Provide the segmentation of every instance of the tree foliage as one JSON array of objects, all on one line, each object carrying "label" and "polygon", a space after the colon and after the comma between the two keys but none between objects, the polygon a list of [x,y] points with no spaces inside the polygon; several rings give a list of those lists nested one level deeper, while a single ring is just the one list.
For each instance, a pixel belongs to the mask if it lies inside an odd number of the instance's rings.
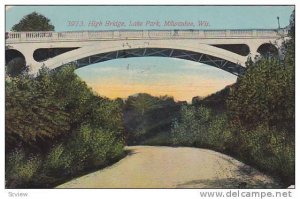
[{"label": "tree foliage", "polygon": [[282,65],[278,59],[261,59],[248,69],[245,75],[239,78],[233,90],[232,91],[228,100],[228,108],[231,120],[234,125],[245,127],[247,129],[255,128],[258,124],[266,123],[270,126],[275,126],[279,128],[288,128],[293,135],[294,128],[295,106],[294,97],[295,99],[294,80],[294,67],[290,66]]},{"label": "tree foliage", "polygon": [[9,62],[8,63],[5,68],[6,70],[6,74],[11,77],[16,77],[21,74],[26,73],[28,71],[28,67],[26,66],[26,62],[24,58],[20,57],[16,57]]},{"label": "tree foliage", "polygon": [[74,73],[75,66],[66,66],[55,71],[51,71],[46,68],[41,68],[36,78],[26,74],[12,78],[7,78],[5,87],[6,91],[5,115],[6,161],[8,166],[6,168],[6,186],[10,188],[43,187],[49,187],[53,186],[62,178],[73,176],[85,170],[100,166],[104,166],[122,157],[124,144],[123,127],[123,116],[120,102],[101,97],[97,95]]},{"label": "tree foliage", "polygon": [[295,183],[295,31],[295,20],[293,11],[290,22],[289,39],[283,46],[282,50],[285,54],[283,61],[277,57],[260,57],[254,62],[249,60],[247,69],[245,75],[239,77],[236,83],[231,91],[227,101],[229,122],[229,128],[232,136],[228,141],[227,149],[241,158],[263,170],[280,177],[283,183],[288,186]]},{"label": "tree foliage", "polygon": [[203,146],[204,143],[207,143],[208,133],[207,131],[209,122],[211,119],[211,111],[208,109],[204,107],[188,106],[182,106],[180,110],[180,116],[173,122],[172,126],[171,137],[173,144],[177,145],[181,145],[194,146],[197,144],[199,146]]},{"label": "tree foliage", "polygon": [[[47,85],[51,82],[48,80],[38,81],[27,75],[19,78],[13,78],[6,82],[6,94],[5,113],[6,123],[5,127],[6,137],[6,148],[9,149],[21,144],[28,144],[34,146],[34,143],[39,139],[50,139],[68,131],[70,127],[69,124],[69,114],[64,111],[60,102],[56,100],[52,90],[48,90]],[[44,85],[40,86],[40,81]]]},{"label": "tree foliage", "polygon": [[129,96],[124,106],[124,124],[128,139],[129,144],[135,144],[139,143],[144,140],[159,133],[170,130],[172,121],[176,116],[179,110],[179,106],[175,103],[173,98],[168,96],[164,96],[156,97],[144,93],[140,93],[135,96]]},{"label": "tree foliage", "polygon": [[11,31],[21,32],[22,31],[54,31],[55,29],[55,27],[51,24],[50,19],[36,12],[32,12],[32,13],[25,16],[16,24],[12,27]]},{"label": "tree foliage", "polygon": [[75,68],[71,66],[65,67],[58,71],[50,71],[43,67],[36,78],[26,75],[8,79],[6,82],[6,128],[7,148],[14,147],[19,144],[28,144],[33,146],[37,145],[38,141],[45,140],[41,144],[49,143],[62,137],[65,137],[80,127],[82,124],[86,123],[90,125],[94,128],[100,127],[112,131],[121,136],[123,131],[122,120],[122,113],[121,108],[116,102],[97,96],[87,87],[86,83],[80,80],[78,76],[74,73]]},{"label": "tree foliage", "polygon": [[281,61],[278,57],[268,58],[263,57],[254,62],[248,62],[247,70],[245,75],[238,78],[237,82],[231,92],[227,102],[229,111],[230,120],[233,126],[242,127],[248,129],[255,128],[259,125],[266,124],[270,127],[275,127],[279,129],[286,129],[292,135],[294,134],[295,114],[295,62],[294,13],[291,15],[289,36],[290,34],[290,40],[284,44],[286,48],[285,60]]}]

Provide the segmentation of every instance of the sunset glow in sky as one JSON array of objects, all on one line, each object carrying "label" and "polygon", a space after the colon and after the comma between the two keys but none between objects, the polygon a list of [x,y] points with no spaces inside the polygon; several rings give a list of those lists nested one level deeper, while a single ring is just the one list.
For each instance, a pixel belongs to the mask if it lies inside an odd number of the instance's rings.
[{"label": "sunset glow in sky", "polygon": [[[109,30],[118,30],[118,27],[105,27],[69,26],[69,21],[81,21],[86,24],[90,21],[94,20],[99,21],[114,20],[127,22],[134,21],[158,20],[193,21],[203,20],[209,22],[209,26],[197,27],[194,29],[246,29],[277,28],[277,16],[279,16],[281,27],[286,27],[289,23],[289,19],[294,6],[6,6],[6,31],[10,31],[11,27],[15,24],[19,22],[22,17],[34,11],[40,13],[49,18],[52,23],[55,27],[55,31]],[[193,96],[206,96],[220,90],[226,86],[235,82],[237,77],[225,71],[206,65],[190,61],[171,58],[149,57],[144,58],[129,58],[112,60],[80,68],[76,72],[92,89],[101,95],[111,98],[119,97],[124,98],[137,93],[148,93],[155,96],[164,95],[168,95],[172,96],[177,100],[182,100],[191,101]],[[153,27],[140,26],[142,27],[126,27],[126,29],[153,29]],[[161,29],[171,29],[162,27]]]},{"label": "sunset glow in sky", "polygon": [[223,88],[227,85],[236,82],[236,76],[216,68],[206,65],[186,60],[155,57],[143,58],[142,63],[139,58],[131,58],[121,59],[113,61],[109,61],[81,68],[76,71],[79,76],[87,82],[87,84],[101,95],[113,98],[120,97],[125,98],[133,94],[146,92],[156,96],[165,95],[173,96],[177,100],[183,101],[181,100],[191,101],[192,97],[197,96],[206,96]]}]

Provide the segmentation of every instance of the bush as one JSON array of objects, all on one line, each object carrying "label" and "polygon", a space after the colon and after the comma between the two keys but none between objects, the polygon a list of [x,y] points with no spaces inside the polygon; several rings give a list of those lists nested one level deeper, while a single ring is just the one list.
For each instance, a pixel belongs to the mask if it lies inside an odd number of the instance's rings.
[{"label": "bush", "polygon": [[179,111],[180,106],[176,103],[172,97],[166,96],[155,97],[145,93],[140,93],[134,96],[129,96],[124,106],[124,124],[127,135],[128,144],[138,144],[147,142],[147,140],[152,138],[156,136],[161,133],[170,132],[172,120],[176,117]]},{"label": "bush", "polygon": [[[114,133],[107,130],[101,129],[93,129],[88,125],[83,125],[67,146],[67,147],[74,155],[80,159],[73,160],[76,162],[85,162],[83,163],[85,167],[104,165],[108,159],[112,159],[121,155],[122,151],[123,145],[119,139],[114,135]],[[78,143],[79,143],[81,147],[77,147]]]},{"label": "bush", "polygon": [[61,173],[63,172],[66,175],[74,175],[88,169],[104,166],[122,156],[124,144],[114,133],[107,130],[101,129],[94,129],[89,125],[83,125],[80,129],[76,131],[64,144],[65,148],[60,145],[53,148],[47,157],[46,165],[47,165],[46,170],[50,171],[54,169]]},{"label": "bush", "polygon": [[99,129],[93,129],[88,125],[83,125],[73,136],[64,143],[57,144],[51,148],[46,156],[38,155],[31,156],[26,154],[24,150],[19,150],[7,155],[6,166],[6,187],[11,188],[44,187],[52,187],[56,182],[61,182],[65,179],[82,173],[90,169],[99,168],[107,165],[123,156],[123,151],[124,145],[122,141],[116,137],[114,133],[107,130]]},{"label": "bush", "polygon": [[230,131],[228,129],[228,122],[226,114],[221,114],[219,115],[213,116],[213,117],[209,125],[207,130],[208,138],[206,145],[207,145],[211,148],[220,151],[225,151],[226,149],[227,142],[232,139],[232,135]]},{"label": "bush", "polygon": [[46,68],[42,68],[36,78],[26,75],[14,78],[6,79],[6,123],[5,127],[6,139],[6,175],[7,187],[11,188],[22,187],[50,187],[67,178],[78,175],[88,170],[105,166],[119,158],[123,155],[124,140],[123,129],[122,106],[119,102],[100,97],[94,94],[90,88],[82,81],[78,77],[74,72],[75,68],[71,66],[67,66],[56,71],[50,71]]},{"label": "bush", "polygon": [[63,144],[59,144],[50,149],[50,151],[46,157],[43,163],[43,171],[45,175],[50,176],[55,176],[68,175],[68,171],[71,169],[72,165],[73,158],[74,154],[71,154],[67,152]]},{"label": "bush", "polygon": [[279,131],[274,128],[270,128],[266,125],[261,125],[251,131],[242,130],[239,135],[235,140],[231,140],[234,142],[238,141],[239,145],[238,148],[231,148],[231,150],[239,151],[238,152],[239,157],[245,161],[255,165],[262,170],[266,171],[271,174],[275,176],[279,176],[284,184],[289,185],[294,183],[295,167],[295,149],[294,140],[289,137],[287,132]]},{"label": "bush", "polygon": [[173,122],[171,133],[171,138],[174,145],[201,146],[206,145],[209,139],[209,133],[207,132],[208,126],[212,116],[210,109],[204,107],[186,106],[182,106],[180,112],[180,117]]},{"label": "bush", "polygon": [[25,153],[21,150],[16,150],[10,154],[6,160],[6,169],[5,173],[6,177],[6,187],[11,188],[28,188],[33,183],[35,178],[37,175],[40,168],[41,163],[41,159],[37,156],[34,156],[26,157]]},{"label": "bush", "polygon": [[250,130],[254,127],[265,123],[271,127],[275,127],[279,130],[288,130],[292,137],[295,130],[295,78],[294,65],[289,65],[282,63],[276,58],[268,59],[261,59],[248,67],[244,76],[238,78],[237,82],[231,91],[227,101],[230,123],[234,126],[241,126]]},{"label": "bush", "polygon": [[236,127],[228,126],[229,122],[226,114],[212,115],[209,109],[202,107],[184,106],[181,110],[180,118],[174,121],[172,127],[171,136],[172,144],[178,146],[192,146],[208,148],[232,155],[248,164],[252,165],[261,170],[280,178],[283,184],[287,185],[294,184],[295,168],[295,145],[293,137],[291,137],[289,132],[286,130],[279,131],[278,129],[269,127],[268,124],[262,124],[249,130],[241,127]]},{"label": "bush", "polygon": [[226,141],[230,139],[231,133],[227,130],[227,126],[228,122],[225,114],[220,114],[214,115],[211,110],[205,107],[191,106],[182,106],[179,119],[174,120],[172,127],[171,134],[171,139],[173,144],[176,145],[195,146],[200,147],[211,148],[217,150],[225,150],[226,146]]},{"label": "bush", "polygon": [[52,147],[52,143],[67,138],[71,132],[76,130],[84,123],[88,123],[94,128],[98,128],[108,129],[116,133],[121,137],[123,133],[122,108],[118,102],[95,95],[85,82],[81,81],[78,76],[74,73],[75,66],[67,66],[57,71],[49,71],[47,68],[43,68],[39,71],[39,75],[35,78],[28,75],[20,76],[6,81],[6,98],[5,109],[6,123],[5,127],[6,137],[6,148],[8,151],[12,150],[17,146],[22,145],[25,147],[32,147],[34,151],[48,149]]},{"label": "bush", "polygon": [[261,169],[280,178],[284,185],[288,186],[295,183],[295,56],[294,11],[290,21],[290,30],[289,34],[291,38],[288,42],[283,45],[282,52],[285,52],[284,60],[277,58],[258,58],[255,63],[249,62],[245,75],[238,78],[237,82],[231,90],[227,101],[229,122],[229,128],[232,135],[226,146],[229,151],[248,163],[252,164]]}]

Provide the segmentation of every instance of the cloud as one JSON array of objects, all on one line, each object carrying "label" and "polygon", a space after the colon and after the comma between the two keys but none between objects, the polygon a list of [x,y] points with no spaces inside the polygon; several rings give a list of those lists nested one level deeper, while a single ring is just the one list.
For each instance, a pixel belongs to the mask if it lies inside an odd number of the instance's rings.
[{"label": "cloud", "polygon": [[5,6],[6,11],[10,10],[13,6]]}]

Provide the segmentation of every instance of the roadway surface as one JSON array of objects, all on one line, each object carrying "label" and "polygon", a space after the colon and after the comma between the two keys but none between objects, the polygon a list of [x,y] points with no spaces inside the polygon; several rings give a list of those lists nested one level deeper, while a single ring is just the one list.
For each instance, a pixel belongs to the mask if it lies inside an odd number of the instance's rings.
[{"label": "roadway surface", "polygon": [[184,147],[138,146],[125,147],[130,151],[128,155],[113,165],[104,169],[89,174],[70,181],[57,187],[58,188],[278,188],[279,186],[273,179],[242,163],[229,156],[210,150],[204,149]]}]

